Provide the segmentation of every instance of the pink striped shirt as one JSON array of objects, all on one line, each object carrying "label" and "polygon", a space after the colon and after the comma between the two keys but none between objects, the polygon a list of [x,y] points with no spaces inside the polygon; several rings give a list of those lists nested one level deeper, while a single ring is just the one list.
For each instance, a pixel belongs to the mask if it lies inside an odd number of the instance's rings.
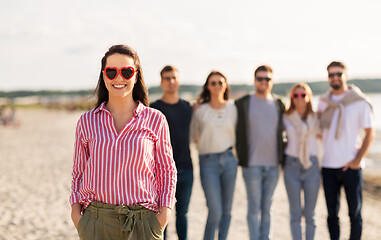
[{"label": "pink striped shirt", "polygon": [[82,115],[77,124],[74,159],[72,174],[73,178],[71,189],[70,204],[80,203],[86,208],[92,201],[110,204],[140,205],[155,211],[162,206],[166,206],[172,209],[175,203],[175,193],[177,177],[177,172],[173,158],[168,125],[164,115],[157,110],[145,106],[139,101],[133,117],[118,134],[114,126],[112,114],[106,109],[104,102],[98,108]]}]

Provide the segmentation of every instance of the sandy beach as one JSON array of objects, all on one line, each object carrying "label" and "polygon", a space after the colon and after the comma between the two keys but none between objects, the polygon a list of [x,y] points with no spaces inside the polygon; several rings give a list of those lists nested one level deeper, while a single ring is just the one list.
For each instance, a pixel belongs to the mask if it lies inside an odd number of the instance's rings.
[{"label": "sandy beach", "polygon": [[[77,233],[70,219],[70,208],[68,200],[70,192],[71,173],[75,126],[81,112],[72,112],[37,109],[33,110],[19,110],[16,115],[21,121],[21,125],[17,128],[10,128],[0,127],[0,224],[0,240],[6,240],[21,239],[25,240],[64,239],[78,239]],[[363,239],[370,240],[380,239],[381,233],[381,223],[379,219],[381,215],[381,173],[379,169],[364,169],[365,176],[363,214]],[[199,176],[198,159],[193,150],[194,171],[195,179],[189,212],[189,239],[202,239],[207,213],[204,194],[201,187]],[[289,224],[288,201],[284,185],[283,176],[280,176],[273,201],[271,233],[272,239],[291,239]],[[228,239],[235,239],[244,240],[248,239],[248,231],[246,220],[247,204],[245,186],[243,181],[241,169],[238,170],[231,225]],[[326,223],[327,216],[323,191],[320,189],[316,210],[316,239],[329,239]],[[348,239],[350,222],[347,214],[347,208],[343,193],[340,215],[342,239]],[[170,240],[176,240],[174,218],[170,220],[168,232]]]}]

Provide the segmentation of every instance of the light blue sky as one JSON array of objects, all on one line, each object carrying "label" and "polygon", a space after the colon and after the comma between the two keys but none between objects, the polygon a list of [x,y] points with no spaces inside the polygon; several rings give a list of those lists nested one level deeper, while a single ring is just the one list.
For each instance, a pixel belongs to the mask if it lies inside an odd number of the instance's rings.
[{"label": "light blue sky", "polygon": [[251,83],[254,68],[260,64],[266,63],[273,67],[275,82],[326,80],[325,66],[332,60],[343,60],[347,65],[350,78],[361,77],[381,77],[381,31],[379,30],[381,21],[381,0],[347,1],[321,0],[317,1],[296,0],[244,1],[204,1],[200,0],[190,1],[83,1],[67,0],[63,1],[43,0],[24,1],[16,0],[8,1],[0,0],[0,90],[31,89],[89,89],[95,87],[100,68],[100,59],[112,44],[122,43],[130,45],[137,50],[140,57],[147,86],[157,85],[160,81],[159,74],[161,68],[167,64],[173,64],[179,69],[182,83],[202,84],[210,70],[217,69],[226,74],[230,83]]}]

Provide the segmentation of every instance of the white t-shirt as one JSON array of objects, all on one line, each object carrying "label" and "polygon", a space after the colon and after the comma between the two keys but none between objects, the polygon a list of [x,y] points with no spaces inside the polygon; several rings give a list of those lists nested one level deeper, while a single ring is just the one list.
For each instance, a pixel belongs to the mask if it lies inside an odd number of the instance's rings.
[{"label": "white t-shirt", "polygon": [[211,107],[208,103],[202,104],[193,114],[191,124],[191,142],[196,140],[199,154],[203,154],[218,153],[223,152],[229,148],[235,146],[235,129],[237,121],[237,110],[235,105],[233,101],[227,101],[225,108],[216,110]]},{"label": "white t-shirt", "polygon": [[[323,141],[324,151],[322,163],[322,167],[327,168],[341,168],[354,159],[362,143],[362,139],[360,135],[362,129],[367,128],[373,128],[374,124],[373,114],[370,105],[365,101],[358,101],[344,107],[342,115],[342,127],[339,139],[335,139],[336,127],[337,127],[339,110],[338,109],[334,112],[330,128],[323,131]],[[323,112],[327,106],[326,102],[319,100],[318,112]],[[344,97],[346,93],[337,96],[335,95],[331,95],[331,100],[338,102]],[[364,167],[365,162],[361,161],[361,166]]]}]

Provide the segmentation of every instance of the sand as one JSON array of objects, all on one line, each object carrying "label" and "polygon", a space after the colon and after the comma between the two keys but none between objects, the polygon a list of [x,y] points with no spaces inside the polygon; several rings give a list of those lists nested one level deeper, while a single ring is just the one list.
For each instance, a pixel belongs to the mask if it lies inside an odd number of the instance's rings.
[{"label": "sand", "polygon": [[[77,112],[56,111],[39,109],[40,110],[19,110],[17,116],[21,120],[21,124],[18,128],[0,127],[0,239],[21,239],[26,240],[39,239],[78,239],[76,231],[70,219],[70,209],[68,198],[70,193],[71,173],[75,125],[81,113]],[[363,215],[364,222],[363,239],[378,239],[381,234],[381,223],[379,219],[381,215],[381,189],[380,172],[374,169],[364,170],[365,176]],[[189,212],[189,239],[202,239],[207,213],[204,194],[200,185],[198,161],[194,155],[195,179]],[[273,200],[271,233],[272,239],[291,239],[289,224],[288,201],[282,176],[281,175]],[[228,239],[248,240],[248,230],[246,222],[247,200],[241,169],[238,170],[231,225]],[[329,239],[326,224],[326,210],[323,192],[321,188],[316,209],[316,239]],[[342,229],[342,238],[347,239],[349,235],[349,219],[347,215],[347,209],[343,193],[342,202],[342,208],[340,212]],[[169,224],[168,239],[172,240],[176,239],[173,216]]]}]

